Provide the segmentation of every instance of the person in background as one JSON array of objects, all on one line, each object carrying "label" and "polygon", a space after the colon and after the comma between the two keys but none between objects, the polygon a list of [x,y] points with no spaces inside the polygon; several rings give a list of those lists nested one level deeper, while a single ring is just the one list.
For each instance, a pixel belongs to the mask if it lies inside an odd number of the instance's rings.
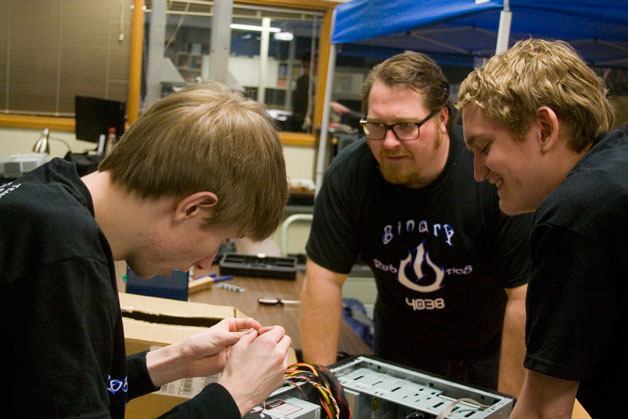
[{"label": "person in background", "polygon": [[374,311],[374,352],[378,357],[445,376],[454,380],[492,388],[499,389],[516,395],[522,379],[524,307],[527,278],[528,235],[531,217],[506,217],[499,211],[497,194],[490,184],[476,184],[472,178],[473,166],[472,155],[465,149],[460,128],[451,124],[448,83],[440,68],[424,54],[404,53],[388,59],[372,69],[363,86],[363,127],[366,138],[347,147],[332,161],[315,202],[311,232],[306,248],[308,258],[306,279],[302,292],[300,323],[303,354],[306,362],[327,365],[336,361],[342,301],[342,286],[358,256],[369,265],[375,277],[378,293]]},{"label": "person in background", "polygon": [[308,131],[310,127],[310,123],[314,94],[314,85],[311,81],[310,77],[311,67],[311,61],[312,57],[310,51],[301,55],[300,59],[302,66],[302,72],[300,76],[294,80],[294,88],[292,91],[292,114],[289,120],[290,122],[288,129],[295,132]]},{"label": "person in background", "polygon": [[259,241],[275,230],[287,199],[287,181],[280,140],[263,107],[218,83],[192,87],[156,102],[132,127],[100,165],[98,171],[79,179],[75,166],[58,158],[0,189],[0,267],[0,332],[4,340],[0,353],[3,368],[2,393],[4,415],[11,417],[104,417],[123,418],[127,401],[178,378],[210,375],[223,371],[218,381],[167,414],[176,417],[239,418],[281,385],[291,341],[281,326],[264,327],[253,319],[227,319],[179,344],[125,358],[121,312],[117,295],[114,260],[125,260],[138,276],[168,275],[173,269],[207,268],[224,240],[246,236]]},{"label": "person in background", "polygon": [[[298,132],[311,130],[313,106],[315,98],[315,84],[311,82],[310,73],[312,72],[311,61],[312,59],[310,51],[301,55],[302,74],[294,81],[294,88],[292,91],[292,114],[289,119],[288,130]],[[349,119],[349,118],[358,119],[361,115],[337,101],[330,102],[330,109],[342,117]]]},{"label": "person in background", "polygon": [[531,268],[527,301],[525,383],[511,418],[570,418],[576,397],[593,418],[625,418],[628,411],[628,330],[624,324],[628,319],[628,148],[628,129],[613,130],[614,114],[603,80],[594,73],[567,43],[529,39],[517,43],[503,54],[491,58],[484,67],[473,71],[461,85],[458,106],[462,111],[465,141],[474,154],[474,174],[477,181],[487,180],[496,185],[502,210],[509,214],[534,212],[534,225],[531,237]]}]

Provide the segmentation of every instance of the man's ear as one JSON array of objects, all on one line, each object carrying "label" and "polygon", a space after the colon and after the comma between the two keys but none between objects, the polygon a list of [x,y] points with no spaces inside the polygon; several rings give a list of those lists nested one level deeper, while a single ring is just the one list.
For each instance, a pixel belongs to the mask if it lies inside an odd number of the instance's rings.
[{"label": "man's ear", "polygon": [[218,203],[218,198],[215,193],[207,191],[203,191],[194,193],[185,197],[178,202],[175,212],[175,219],[179,221],[196,216],[207,211]]},{"label": "man's ear", "polygon": [[550,151],[556,147],[559,139],[559,121],[555,112],[549,106],[540,106],[537,111],[537,123],[539,128],[538,139],[541,153],[544,154]]},{"label": "man's ear", "polygon": [[447,132],[447,128],[448,122],[450,116],[448,107],[444,106],[439,112],[438,119],[439,117],[439,122],[443,125],[439,125],[445,133]]}]

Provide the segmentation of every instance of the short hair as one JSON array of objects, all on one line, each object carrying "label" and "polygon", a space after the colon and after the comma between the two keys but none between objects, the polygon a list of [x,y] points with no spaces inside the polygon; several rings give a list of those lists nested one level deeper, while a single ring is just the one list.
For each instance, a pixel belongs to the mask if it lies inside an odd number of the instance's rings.
[{"label": "short hair", "polygon": [[287,198],[287,180],[282,148],[277,131],[262,105],[249,99],[219,83],[195,85],[159,100],[135,122],[99,167],[99,171],[109,171],[113,183],[142,198],[176,197],[180,198],[196,192],[209,191],[216,193],[218,200],[211,217],[207,221],[206,227],[237,228],[239,233],[255,240],[263,239],[272,233],[281,219]]},{"label": "short hair", "polygon": [[614,109],[607,96],[607,90],[602,79],[585,63],[570,45],[562,41],[550,41],[538,39],[527,39],[516,43],[513,47],[501,54],[490,58],[484,66],[471,72],[461,85],[456,106],[460,110],[471,104],[477,104],[488,117],[502,124],[519,138],[523,138],[535,117],[538,107],[545,106],[551,108],[569,131],[568,147],[574,151],[579,152],[595,141],[596,137],[612,128],[615,120]]},{"label": "short hair", "polygon": [[426,55],[415,52],[406,52],[391,57],[374,67],[365,79],[362,88],[362,111],[364,115],[368,115],[368,102],[371,89],[375,81],[379,80],[389,86],[405,85],[423,95],[425,100],[425,106],[431,111],[447,106],[449,97],[449,84],[440,67]]}]

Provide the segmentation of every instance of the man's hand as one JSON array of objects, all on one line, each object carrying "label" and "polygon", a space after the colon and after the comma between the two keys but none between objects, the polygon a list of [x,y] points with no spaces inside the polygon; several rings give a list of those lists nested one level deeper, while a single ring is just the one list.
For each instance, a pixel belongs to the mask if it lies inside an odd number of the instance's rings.
[{"label": "man's hand", "polygon": [[230,347],[234,345],[250,330],[258,330],[262,327],[257,321],[251,318],[225,318],[220,322],[205,331],[191,336],[184,342],[181,349],[184,356],[187,361],[187,366],[186,377],[206,376],[214,374],[223,370]]},{"label": "man's hand", "polygon": [[288,363],[288,352],[291,342],[290,336],[285,335],[284,329],[279,326],[261,329],[262,334],[258,335],[256,331],[252,330],[245,334],[231,349],[226,365],[219,381],[230,393],[238,406],[242,415],[250,411],[253,407],[266,399],[271,392],[281,386]]},{"label": "man's hand", "polygon": [[351,112],[351,110],[347,107],[338,102],[331,102],[330,105],[331,109],[336,112],[340,114],[346,114]]},{"label": "man's hand", "polygon": [[257,330],[262,327],[256,320],[249,318],[227,318],[206,330],[191,336],[182,343],[168,346],[148,353],[146,357],[148,370],[152,380],[156,386],[178,379],[186,377],[208,376],[220,372],[224,368],[230,348],[234,345],[251,329]]}]

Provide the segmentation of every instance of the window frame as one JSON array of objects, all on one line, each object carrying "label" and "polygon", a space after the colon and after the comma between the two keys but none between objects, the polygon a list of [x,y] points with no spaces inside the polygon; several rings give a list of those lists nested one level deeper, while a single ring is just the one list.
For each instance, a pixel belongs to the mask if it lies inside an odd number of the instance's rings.
[{"label": "window frame", "polygon": [[[315,147],[317,136],[316,132],[320,130],[323,112],[324,94],[327,82],[327,71],[330,55],[332,23],[333,11],[337,3],[325,0],[238,0],[237,3],[262,6],[282,7],[294,9],[312,10],[324,12],[321,25],[316,76],[315,112],[313,122],[315,134],[288,132],[280,132],[280,139],[284,145]],[[127,113],[127,126],[135,122],[139,116],[141,74],[142,58],[142,45],[144,34],[143,0],[133,0],[130,32],[130,50],[128,84]],[[75,128],[74,118],[69,117],[35,116],[9,113],[0,115],[0,127],[21,128],[50,128],[51,130],[73,132]]]}]

